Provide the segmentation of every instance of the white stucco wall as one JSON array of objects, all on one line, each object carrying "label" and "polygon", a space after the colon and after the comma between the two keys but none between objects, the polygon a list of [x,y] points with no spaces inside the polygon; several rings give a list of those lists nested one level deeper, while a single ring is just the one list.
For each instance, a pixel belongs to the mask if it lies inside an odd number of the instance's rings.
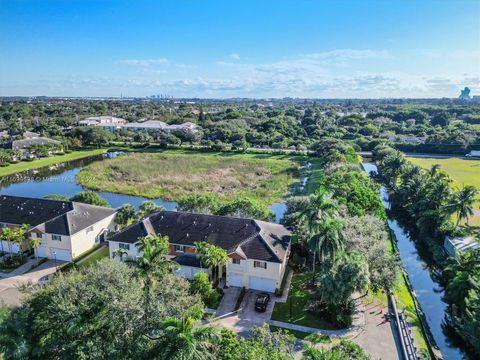
[{"label": "white stucco wall", "polygon": [[[140,254],[135,244],[132,244],[124,243],[127,244],[131,247],[128,251],[127,249],[127,253],[123,258],[123,260],[128,259],[130,259],[135,260]],[[115,260],[120,261],[120,257],[114,257],[114,254],[115,250],[119,248],[119,242],[109,241],[108,240],[109,248],[109,252],[110,258]]]},{"label": "white stucco wall", "polygon": [[280,287],[282,279],[282,267],[280,263],[267,262],[267,269],[254,267],[254,261],[258,261],[253,259],[241,260],[240,265],[233,264],[231,258],[227,265],[227,286],[230,286],[230,275],[233,273],[238,274],[242,274],[242,284],[245,288],[249,288],[249,277],[252,276],[275,280],[276,286],[278,288]]},{"label": "white stucco wall", "polygon": [[97,238],[104,232],[113,231],[115,228],[115,221],[114,223],[115,214],[112,215],[101,220],[93,225],[92,226],[93,229],[88,228],[80,231],[71,236],[71,249],[73,258],[81,254],[90,249],[98,243]]}]

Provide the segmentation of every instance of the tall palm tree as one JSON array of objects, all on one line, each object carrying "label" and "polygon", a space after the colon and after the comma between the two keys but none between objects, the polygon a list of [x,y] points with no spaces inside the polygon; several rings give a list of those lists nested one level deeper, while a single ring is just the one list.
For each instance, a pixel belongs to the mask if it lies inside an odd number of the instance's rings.
[{"label": "tall palm tree", "polygon": [[208,360],[215,359],[215,353],[213,349],[215,346],[217,334],[215,328],[203,325],[196,319],[192,317],[188,317],[184,319],[180,319],[172,317],[168,317],[162,324],[160,330],[159,343],[155,350],[161,349],[162,359],[187,360]]},{"label": "tall palm tree", "polygon": [[219,266],[224,266],[228,263],[229,258],[225,250],[222,248],[206,242],[196,242],[195,244],[199,255],[200,261],[204,264],[213,269],[212,273],[214,277],[218,277],[218,270]]},{"label": "tall palm tree", "polygon": [[35,258],[38,260],[38,255],[37,250],[40,245],[42,241],[42,239],[38,237],[31,237],[30,239],[29,237],[29,242],[30,246],[34,249]]},{"label": "tall palm tree", "polygon": [[313,237],[312,244],[317,247],[318,254],[321,261],[329,260],[334,261],[340,253],[342,253],[345,247],[346,240],[342,232],[342,224],[338,219],[332,218],[333,219],[328,219],[324,222],[319,224],[318,230]]},{"label": "tall palm tree", "polygon": [[468,224],[468,218],[474,214],[473,205],[476,200],[476,195],[478,194],[478,190],[473,186],[469,185],[465,185],[460,191],[454,194],[452,198],[451,203],[447,205],[457,216],[456,226],[457,228],[461,220],[466,219]]}]

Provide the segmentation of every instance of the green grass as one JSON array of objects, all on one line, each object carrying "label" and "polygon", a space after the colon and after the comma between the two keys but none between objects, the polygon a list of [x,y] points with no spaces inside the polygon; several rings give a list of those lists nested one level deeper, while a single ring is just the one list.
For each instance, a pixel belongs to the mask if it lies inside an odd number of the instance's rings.
[{"label": "green grass", "polygon": [[[312,275],[308,273],[301,274],[293,274],[290,291],[286,303],[276,303],[272,315],[272,320],[276,320],[319,329],[331,330],[336,328],[324,319],[317,315],[308,311],[308,306],[311,300],[313,300],[314,296],[310,289],[306,289],[301,285],[307,285],[312,280]],[[291,317],[290,314],[290,308],[291,310]]]},{"label": "green grass", "polygon": [[281,330],[294,336],[295,338],[300,339],[304,339],[310,335],[312,335],[312,334],[300,331],[294,330],[286,329],[279,327],[271,325],[270,324],[270,329],[273,333],[277,332]]},{"label": "green grass", "polygon": [[[468,160],[456,158],[447,158],[443,159],[431,158],[420,158],[408,157],[407,159],[414,164],[426,169],[430,169],[432,165],[439,164],[442,170],[446,172],[453,180],[454,188],[460,188],[464,185],[472,185],[480,190],[480,160]],[[475,204],[475,208],[476,214],[469,219],[469,225],[480,227],[480,193],[477,197],[478,200]]]},{"label": "green grass", "polygon": [[127,153],[116,158],[92,163],[81,170],[77,177],[78,183],[91,189],[151,198],[162,198],[166,200],[174,201],[183,195],[194,193],[209,192],[214,192],[222,198],[231,198],[237,196],[248,196],[268,205],[281,199],[288,191],[288,186],[295,182],[298,176],[298,163],[293,160],[294,156],[284,155],[254,154],[220,153],[206,153],[176,150],[168,150],[161,152],[135,152]]},{"label": "green grass", "polygon": [[83,268],[87,267],[104,258],[108,258],[109,256],[109,251],[108,247],[102,247],[92,255],[78,265],[81,269],[83,266]]},{"label": "green grass", "polygon": [[20,172],[39,168],[64,162],[78,159],[103,153],[107,150],[103,149],[95,149],[93,150],[88,150],[74,151],[70,153],[62,155],[58,155],[39,159],[31,161],[23,161],[18,163],[12,164],[6,167],[0,167],[0,177],[2,176],[11,175]]}]

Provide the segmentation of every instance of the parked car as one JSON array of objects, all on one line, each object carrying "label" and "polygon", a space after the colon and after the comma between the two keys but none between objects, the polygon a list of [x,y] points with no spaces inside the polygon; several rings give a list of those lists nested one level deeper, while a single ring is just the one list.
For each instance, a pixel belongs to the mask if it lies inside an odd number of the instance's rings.
[{"label": "parked car", "polygon": [[255,305],[255,310],[258,311],[262,312],[266,310],[267,307],[270,300],[270,295],[266,293],[259,293],[256,298]]}]

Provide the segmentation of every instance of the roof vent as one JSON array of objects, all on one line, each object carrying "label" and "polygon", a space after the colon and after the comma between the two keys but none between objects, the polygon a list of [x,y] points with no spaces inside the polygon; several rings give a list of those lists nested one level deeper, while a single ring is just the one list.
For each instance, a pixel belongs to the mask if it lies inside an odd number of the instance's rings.
[{"label": "roof vent", "polygon": [[186,233],[186,237],[189,237],[189,233]]}]

